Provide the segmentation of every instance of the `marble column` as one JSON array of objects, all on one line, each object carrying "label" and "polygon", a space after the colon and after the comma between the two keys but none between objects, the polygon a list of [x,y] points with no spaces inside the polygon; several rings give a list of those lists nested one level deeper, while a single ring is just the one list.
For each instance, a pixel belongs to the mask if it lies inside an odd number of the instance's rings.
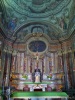
[{"label": "marble column", "polygon": [[17,71],[18,62],[17,59],[17,53],[15,56],[15,69],[14,67],[15,71],[16,73]]},{"label": "marble column", "polygon": [[66,55],[66,59],[67,67],[68,77],[69,83],[68,82],[69,85],[69,89],[72,85],[72,81],[71,72],[70,64],[71,62],[71,60],[69,60],[73,58],[70,58],[70,53],[67,53]]},{"label": "marble column", "polygon": [[12,54],[10,53],[8,53],[8,60],[7,73],[7,83],[9,87],[10,85],[10,77],[12,65]]},{"label": "marble column", "polygon": [[33,63],[33,59],[31,57],[30,64],[30,73],[32,73],[32,69]]},{"label": "marble column", "polygon": [[[4,58],[4,62],[3,75],[3,85],[6,86],[6,82],[7,76],[6,77],[7,67],[8,57],[7,52],[4,52],[4,56],[5,54]],[[2,62],[3,62],[3,61],[2,60]]]},{"label": "marble column", "polygon": [[70,83],[68,71],[67,63],[66,54],[63,54],[63,63],[64,75],[64,87],[66,91],[69,89],[71,83]]},{"label": "marble column", "polygon": [[70,69],[69,67],[71,76],[70,78],[72,79],[70,79],[71,83],[71,87],[75,88],[75,81],[73,69],[74,65],[72,64],[74,63],[73,60],[74,62],[73,52],[71,52],[69,53],[69,57],[70,67],[69,65]]},{"label": "marble column", "polygon": [[[5,64],[6,52],[2,51],[1,58],[1,65],[2,69],[1,70],[1,74],[2,76],[1,77],[3,81],[5,81],[5,77],[4,72],[5,74],[4,70],[5,72]],[[2,84],[4,83],[2,82],[1,82]]]},{"label": "marble column", "polygon": [[57,71],[58,73],[62,71],[63,71],[63,66],[62,59],[62,55],[58,55],[58,64]]},{"label": "marble column", "polygon": [[4,65],[3,74],[4,86],[8,86],[10,81],[9,78],[10,80],[10,75],[11,69],[10,71],[11,67],[10,69],[12,63],[11,54],[7,52],[5,52],[5,61]]},{"label": "marble column", "polygon": [[42,58],[42,75],[44,72],[44,58]]}]

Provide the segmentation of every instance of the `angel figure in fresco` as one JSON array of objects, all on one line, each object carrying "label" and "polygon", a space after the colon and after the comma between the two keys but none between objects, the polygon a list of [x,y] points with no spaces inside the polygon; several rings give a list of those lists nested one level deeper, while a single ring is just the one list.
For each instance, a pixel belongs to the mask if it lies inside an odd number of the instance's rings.
[{"label": "angel figure in fresco", "polygon": [[60,27],[64,30],[67,29],[67,24],[64,19],[64,18],[61,17],[59,23]]},{"label": "angel figure in fresco", "polygon": [[8,29],[12,32],[13,32],[16,26],[16,23],[17,21],[15,17],[14,19],[10,20],[8,24]]}]

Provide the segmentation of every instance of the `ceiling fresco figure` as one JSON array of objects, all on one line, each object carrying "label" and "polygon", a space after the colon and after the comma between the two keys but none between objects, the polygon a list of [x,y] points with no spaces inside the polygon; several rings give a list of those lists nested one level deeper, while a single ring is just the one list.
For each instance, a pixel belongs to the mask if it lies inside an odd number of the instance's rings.
[{"label": "ceiling fresco figure", "polygon": [[60,22],[59,23],[60,27],[64,30],[67,29],[67,24],[63,18],[60,18]]},{"label": "ceiling fresco figure", "polygon": [[16,19],[11,19],[13,20],[9,21],[8,25],[8,29],[12,32],[14,32],[14,30],[16,26]]}]

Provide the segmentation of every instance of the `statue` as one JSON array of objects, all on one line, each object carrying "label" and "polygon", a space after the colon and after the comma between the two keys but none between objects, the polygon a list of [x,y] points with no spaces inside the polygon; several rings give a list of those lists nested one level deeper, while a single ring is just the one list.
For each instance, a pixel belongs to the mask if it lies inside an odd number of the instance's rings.
[{"label": "statue", "polygon": [[33,82],[37,82],[38,83],[42,81],[42,74],[40,70],[40,69],[37,68],[37,70],[36,68],[32,74],[32,78]]},{"label": "statue", "polygon": [[35,74],[35,82],[39,83],[40,81],[40,74],[41,73],[37,72]]}]

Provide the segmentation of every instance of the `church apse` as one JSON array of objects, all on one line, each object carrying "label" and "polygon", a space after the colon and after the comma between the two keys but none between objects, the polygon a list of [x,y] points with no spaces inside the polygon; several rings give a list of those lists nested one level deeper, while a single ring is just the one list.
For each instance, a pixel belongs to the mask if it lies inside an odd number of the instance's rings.
[{"label": "church apse", "polygon": [[[63,87],[63,82],[62,84],[63,78],[63,70],[61,69],[58,70],[58,66],[60,66],[58,62],[58,56],[56,51],[51,51],[53,47],[51,46],[45,38],[41,37],[37,38],[37,36],[33,41],[33,37],[31,38],[26,42],[25,47],[25,51],[19,51],[14,55],[11,57],[13,58],[12,61],[11,76],[10,80],[11,86],[13,86],[18,90],[25,90],[26,92],[25,87],[29,88],[28,89],[27,91],[34,91],[35,88],[35,90],[40,87],[41,87],[42,91],[51,91],[55,89],[55,90],[60,91]],[[59,86],[59,90],[58,88]],[[37,85],[38,84],[40,85]],[[49,89],[50,88],[52,89]]]}]

